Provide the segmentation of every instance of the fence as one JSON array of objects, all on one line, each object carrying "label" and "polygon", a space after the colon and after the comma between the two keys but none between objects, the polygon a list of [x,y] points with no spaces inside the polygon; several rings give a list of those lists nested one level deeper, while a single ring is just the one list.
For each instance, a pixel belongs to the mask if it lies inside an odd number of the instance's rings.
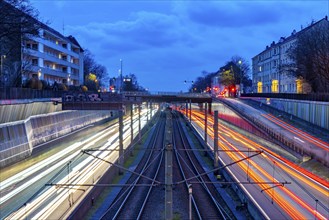
[{"label": "fence", "polygon": [[18,88],[9,87],[5,88],[0,88],[0,100],[9,99],[29,99],[48,98],[59,98],[63,95],[62,94],[64,91],[43,90],[38,90],[26,88]]},{"label": "fence", "polygon": [[241,97],[254,97],[269,98],[273,98],[290,99],[301,100],[318,101],[329,102],[329,93],[321,93],[303,94],[284,93],[249,93],[245,94],[241,94]]}]

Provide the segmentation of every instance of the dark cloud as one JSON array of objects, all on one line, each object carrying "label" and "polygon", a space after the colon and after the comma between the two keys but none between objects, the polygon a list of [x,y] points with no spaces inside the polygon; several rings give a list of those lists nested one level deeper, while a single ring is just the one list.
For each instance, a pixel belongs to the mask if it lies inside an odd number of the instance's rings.
[{"label": "dark cloud", "polygon": [[157,48],[170,47],[176,44],[184,44],[193,41],[193,37],[180,23],[179,18],[175,16],[143,11],[133,15],[131,19],[123,21],[119,21],[114,23],[91,23],[81,26],[68,26],[69,31],[81,36],[90,40],[89,42],[93,42],[97,44],[102,44],[114,51],[125,51],[130,52],[136,50],[142,49],[144,50],[153,47]]},{"label": "dark cloud", "polygon": [[271,3],[266,2],[234,2],[221,1],[217,2],[210,2],[209,4],[197,3],[192,3],[187,6],[186,12],[189,18],[193,21],[207,26],[230,27],[235,28],[240,27],[260,25],[277,22],[281,18],[280,7],[274,6],[273,8]]}]

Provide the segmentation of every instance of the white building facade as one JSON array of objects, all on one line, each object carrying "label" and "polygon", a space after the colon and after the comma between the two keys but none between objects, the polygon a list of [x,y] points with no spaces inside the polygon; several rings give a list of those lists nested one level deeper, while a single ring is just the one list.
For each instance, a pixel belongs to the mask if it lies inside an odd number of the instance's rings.
[{"label": "white building facade", "polygon": [[53,86],[54,82],[77,86],[83,84],[83,50],[75,38],[71,36],[66,37],[44,24],[40,32],[40,37],[32,37],[30,40],[23,42],[22,57],[27,67],[30,71],[22,75],[23,81],[35,77],[41,80],[44,80]]},{"label": "white building facade", "polygon": [[284,71],[280,70],[279,66],[282,64],[288,64],[294,61],[289,59],[288,54],[288,50],[293,46],[297,39],[298,34],[301,34],[308,29],[323,22],[328,22],[327,17],[321,20],[298,32],[294,30],[288,38],[281,37],[279,41],[276,43],[273,41],[271,45],[266,47],[266,49],[254,57],[252,59],[252,85],[254,93],[309,93],[309,86],[301,80],[288,74]]}]

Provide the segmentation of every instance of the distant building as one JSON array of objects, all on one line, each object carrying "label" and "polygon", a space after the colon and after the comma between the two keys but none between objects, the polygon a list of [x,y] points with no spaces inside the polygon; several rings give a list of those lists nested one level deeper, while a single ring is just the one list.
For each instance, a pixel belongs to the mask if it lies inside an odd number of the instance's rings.
[{"label": "distant building", "polygon": [[[26,15],[30,22],[34,23],[41,27],[39,32],[39,36],[35,37],[18,33],[14,36],[10,36],[6,38],[2,38],[0,43],[1,61],[1,86],[21,86],[23,83],[32,78],[36,78],[47,81],[52,86],[55,82],[70,85],[79,85],[83,84],[83,50],[76,39],[72,36],[65,37],[57,31],[35,19]],[[22,12],[5,2],[1,2],[2,6],[11,11],[11,14],[21,14]],[[6,44],[9,45],[14,45],[12,50],[6,50]],[[11,38],[15,39],[14,41],[9,39]]]},{"label": "distant building", "polygon": [[296,42],[297,36],[304,33],[311,28],[317,25],[321,25],[323,23],[328,23],[327,16],[319,21],[314,23],[298,32],[294,29],[289,37],[281,37],[279,41],[276,43],[273,41],[270,46],[266,46],[266,49],[254,57],[252,59],[252,85],[254,93],[305,93],[310,92],[310,88],[307,83],[303,82],[303,80],[292,76],[283,71],[280,71],[279,65],[293,62],[288,58],[288,51],[291,46]]}]

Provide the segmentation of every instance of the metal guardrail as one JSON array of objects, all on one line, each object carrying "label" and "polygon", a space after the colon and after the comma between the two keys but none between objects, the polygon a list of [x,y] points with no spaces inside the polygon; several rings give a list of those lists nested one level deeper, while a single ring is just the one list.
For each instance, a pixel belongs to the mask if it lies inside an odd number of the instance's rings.
[{"label": "metal guardrail", "polygon": [[[44,90],[40,90],[25,88],[7,87],[9,88],[0,88],[0,100],[5,100],[28,99],[32,99],[55,98],[60,98],[66,95],[72,95],[76,98],[76,94],[99,94],[99,97],[107,97],[111,98],[121,96],[121,95],[126,96],[137,96],[141,97],[150,96],[169,96],[199,98],[211,98],[211,94],[201,93],[194,93],[172,92],[151,92],[127,91],[120,94],[108,92],[103,93],[91,92],[64,91]],[[102,98],[105,99],[107,98]]]},{"label": "metal guardrail", "polygon": [[210,94],[206,93],[192,93],[174,92],[132,92],[126,91],[121,93],[123,94],[121,95],[128,96],[164,96],[169,96],[186,97],[210,98],[211,96]]},{"label": "metal guardrail", "polygon": [[246,94],[241,94],[241,97],[244,98],[271,98],[290,99],[299,100],[318,101],[329,102],[329,93],[319,93],[305,94],[285,93],[244,93]]},{"label": "metal guardrail", "polygon": [[13,88],[15,87],[9,88],[10,87],[6,88],[0,88],[0,100],[5,100],[24,99],[31,99],[50,98],[58,98],[62,97],[62,95],[63,91],[43,90],[38,90],[26,88]]}]

